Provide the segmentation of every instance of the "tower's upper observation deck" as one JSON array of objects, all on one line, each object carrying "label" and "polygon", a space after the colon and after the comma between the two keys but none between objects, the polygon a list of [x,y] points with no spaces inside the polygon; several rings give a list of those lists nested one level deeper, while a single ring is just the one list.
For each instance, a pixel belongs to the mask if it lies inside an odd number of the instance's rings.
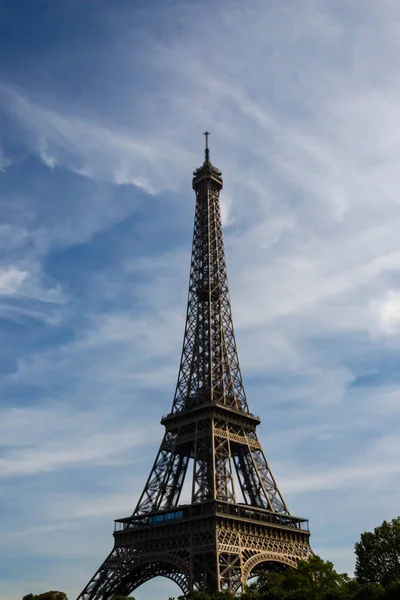
[{"label": "tower's upper observation deck", "polygon": [[212,180],[218,187],[220,191],[223,186],[223,182],[222,175],[221,171],[212,164],[210,160],[210,153],[208,143],[208,138],[210,134],[207,130],[204,134],[206,139],[205,148],[205,159],[202,166],[197,169],[193,172],[193,180],[192,184],[195,191],[198,191],[200,187],[200,183],[205,180]]}]

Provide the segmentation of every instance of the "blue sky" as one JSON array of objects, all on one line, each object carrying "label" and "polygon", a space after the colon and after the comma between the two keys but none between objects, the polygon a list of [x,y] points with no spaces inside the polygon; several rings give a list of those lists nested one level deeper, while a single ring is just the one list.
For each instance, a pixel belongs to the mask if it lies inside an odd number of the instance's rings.
[{"label": "blue sky", "polygon": [[[225,176],[222,203],[232,303],[241,366],[251,410],[263,419],[258,432],[275,476],[292,513],[310,518],[313,549],[341,571],[353,572],[353,547],[361,532],[398,515],[400,500],[400,242],[400,78],[400,6],[397,0],[286,0],[152,1],[56,0],[40,3],[3,1],[0,13],[0,490],[0,586],[3,600],[14,600],[31,591],[64,590],[73,600],[111,549],[113,519],[128,515],[134,508],[162,436],[159,418],[170,410],[177,375],[184,325],[194,202],[190,176],[202,159],[202,132],[209,128],[212,159]],[[173,583],[157,579],[134,593],[138,600],[165,598],[178,592]]]}]

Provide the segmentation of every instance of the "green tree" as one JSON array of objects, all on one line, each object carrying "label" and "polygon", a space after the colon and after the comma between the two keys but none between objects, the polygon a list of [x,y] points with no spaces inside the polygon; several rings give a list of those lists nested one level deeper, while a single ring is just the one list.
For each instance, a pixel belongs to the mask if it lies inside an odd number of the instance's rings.
[{"label": "green tree", "polygon": [[400,581],[395,581],[397,582],[392,582],[386,589],[385,593],[384,600],[399,600],[400,596]]},{"label": "green tree", "polygon": [[35,595],[31,593],[23,597],[23,600],[68,600],[67,596],[64,592],[56,591],[52,590],[41,594]]},{"label": "green tree", "polygon": [[400,516],[389,522],[385,521],[372,532],[364,532],[361,536],[360,541],[356,543],[355,547],[356,557],[356,567],[355,571],[357,579],[362,583],[376,583],[386,587],[395,582],[400,580]]},{"label": "green tree", "polygon": [[348,576],[337,573],[332,563],[328,561],[323,561],[319,556],[313,556],[307,561],[300,561],[297,569],[289,568],[281,572],[261,572],[256,583],[249,586],[242,596],[243,600],[335,600],[345,599],[349,580]]},{"label": "green tree", "polygon": [[385,590],[380,584],[374,583],[368,583],[360,585],[358,589],[353,596],[354,600],[385,600]]},{"label": "green tree", "polygon": [[[216,592],[209,594],[205,592],[201,591],[200,592],[196,592],[189,594],[188,598],[191,600],[234,600],[234,596],[227,592]],[[185,600],[185,596],[179,596],[177,600]]]}]

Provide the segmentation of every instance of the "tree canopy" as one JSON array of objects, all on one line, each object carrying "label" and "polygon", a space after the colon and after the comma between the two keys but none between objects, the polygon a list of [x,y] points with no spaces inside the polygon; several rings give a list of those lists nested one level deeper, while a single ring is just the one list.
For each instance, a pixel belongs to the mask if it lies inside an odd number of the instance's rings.
[{"label": "tree canopy", "polygon": [[342,575],[336,572],[332,563],[328,561],[323,561],[319,556],[312,556],[308,561],[300,562],[297,569],[288,568],[282,572],[275,572],[271,573],[267,572],[261,573],[256,582],[248,587],[248,591],[241,595],[244,600],[253,600],[253,597],[257,598],[270,599],[292,597],[307,598],[307,600],[317,600],[330,596],[334,597],[337,596],[350,580],[346,573]]},{"label": "tree canopy", "polygon": [[37,595],[35,595],[31,593],[23,597],[23,600],[68,600],[67,596],[64,592],[56,591],[50,591]]},{"label": "tree canopy", "polygon": [[389,522],[385,521],[372,532],[364,532],[361,536],[360,541],[355,545],[356,559],[356,577],[362,583],[378,583],[386,587],[395,582],[400,580],[400,516]]}]

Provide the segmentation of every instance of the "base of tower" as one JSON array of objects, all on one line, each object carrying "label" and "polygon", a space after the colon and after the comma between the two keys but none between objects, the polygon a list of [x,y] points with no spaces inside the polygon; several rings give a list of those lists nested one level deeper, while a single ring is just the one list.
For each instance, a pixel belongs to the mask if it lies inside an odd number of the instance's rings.
[{"label": "base of tower", "polygon": [[114,534],[115,544],[112,551],[80,596],[78,600],[109,600],[113,594],[128,595],[143,583],[157,576],[164,576],[176,582],[184,595],[192,591],[204,591],[208,592],[225,591],[236,593],[244,589],[251,574],[263,565],[279,564],[296,567],[299,560],[305,560],[312,555],[309,540],[308,522],[303,519],[240,504],[211,501],[192,505],[180,506],[171,510],[117,520]]}]

